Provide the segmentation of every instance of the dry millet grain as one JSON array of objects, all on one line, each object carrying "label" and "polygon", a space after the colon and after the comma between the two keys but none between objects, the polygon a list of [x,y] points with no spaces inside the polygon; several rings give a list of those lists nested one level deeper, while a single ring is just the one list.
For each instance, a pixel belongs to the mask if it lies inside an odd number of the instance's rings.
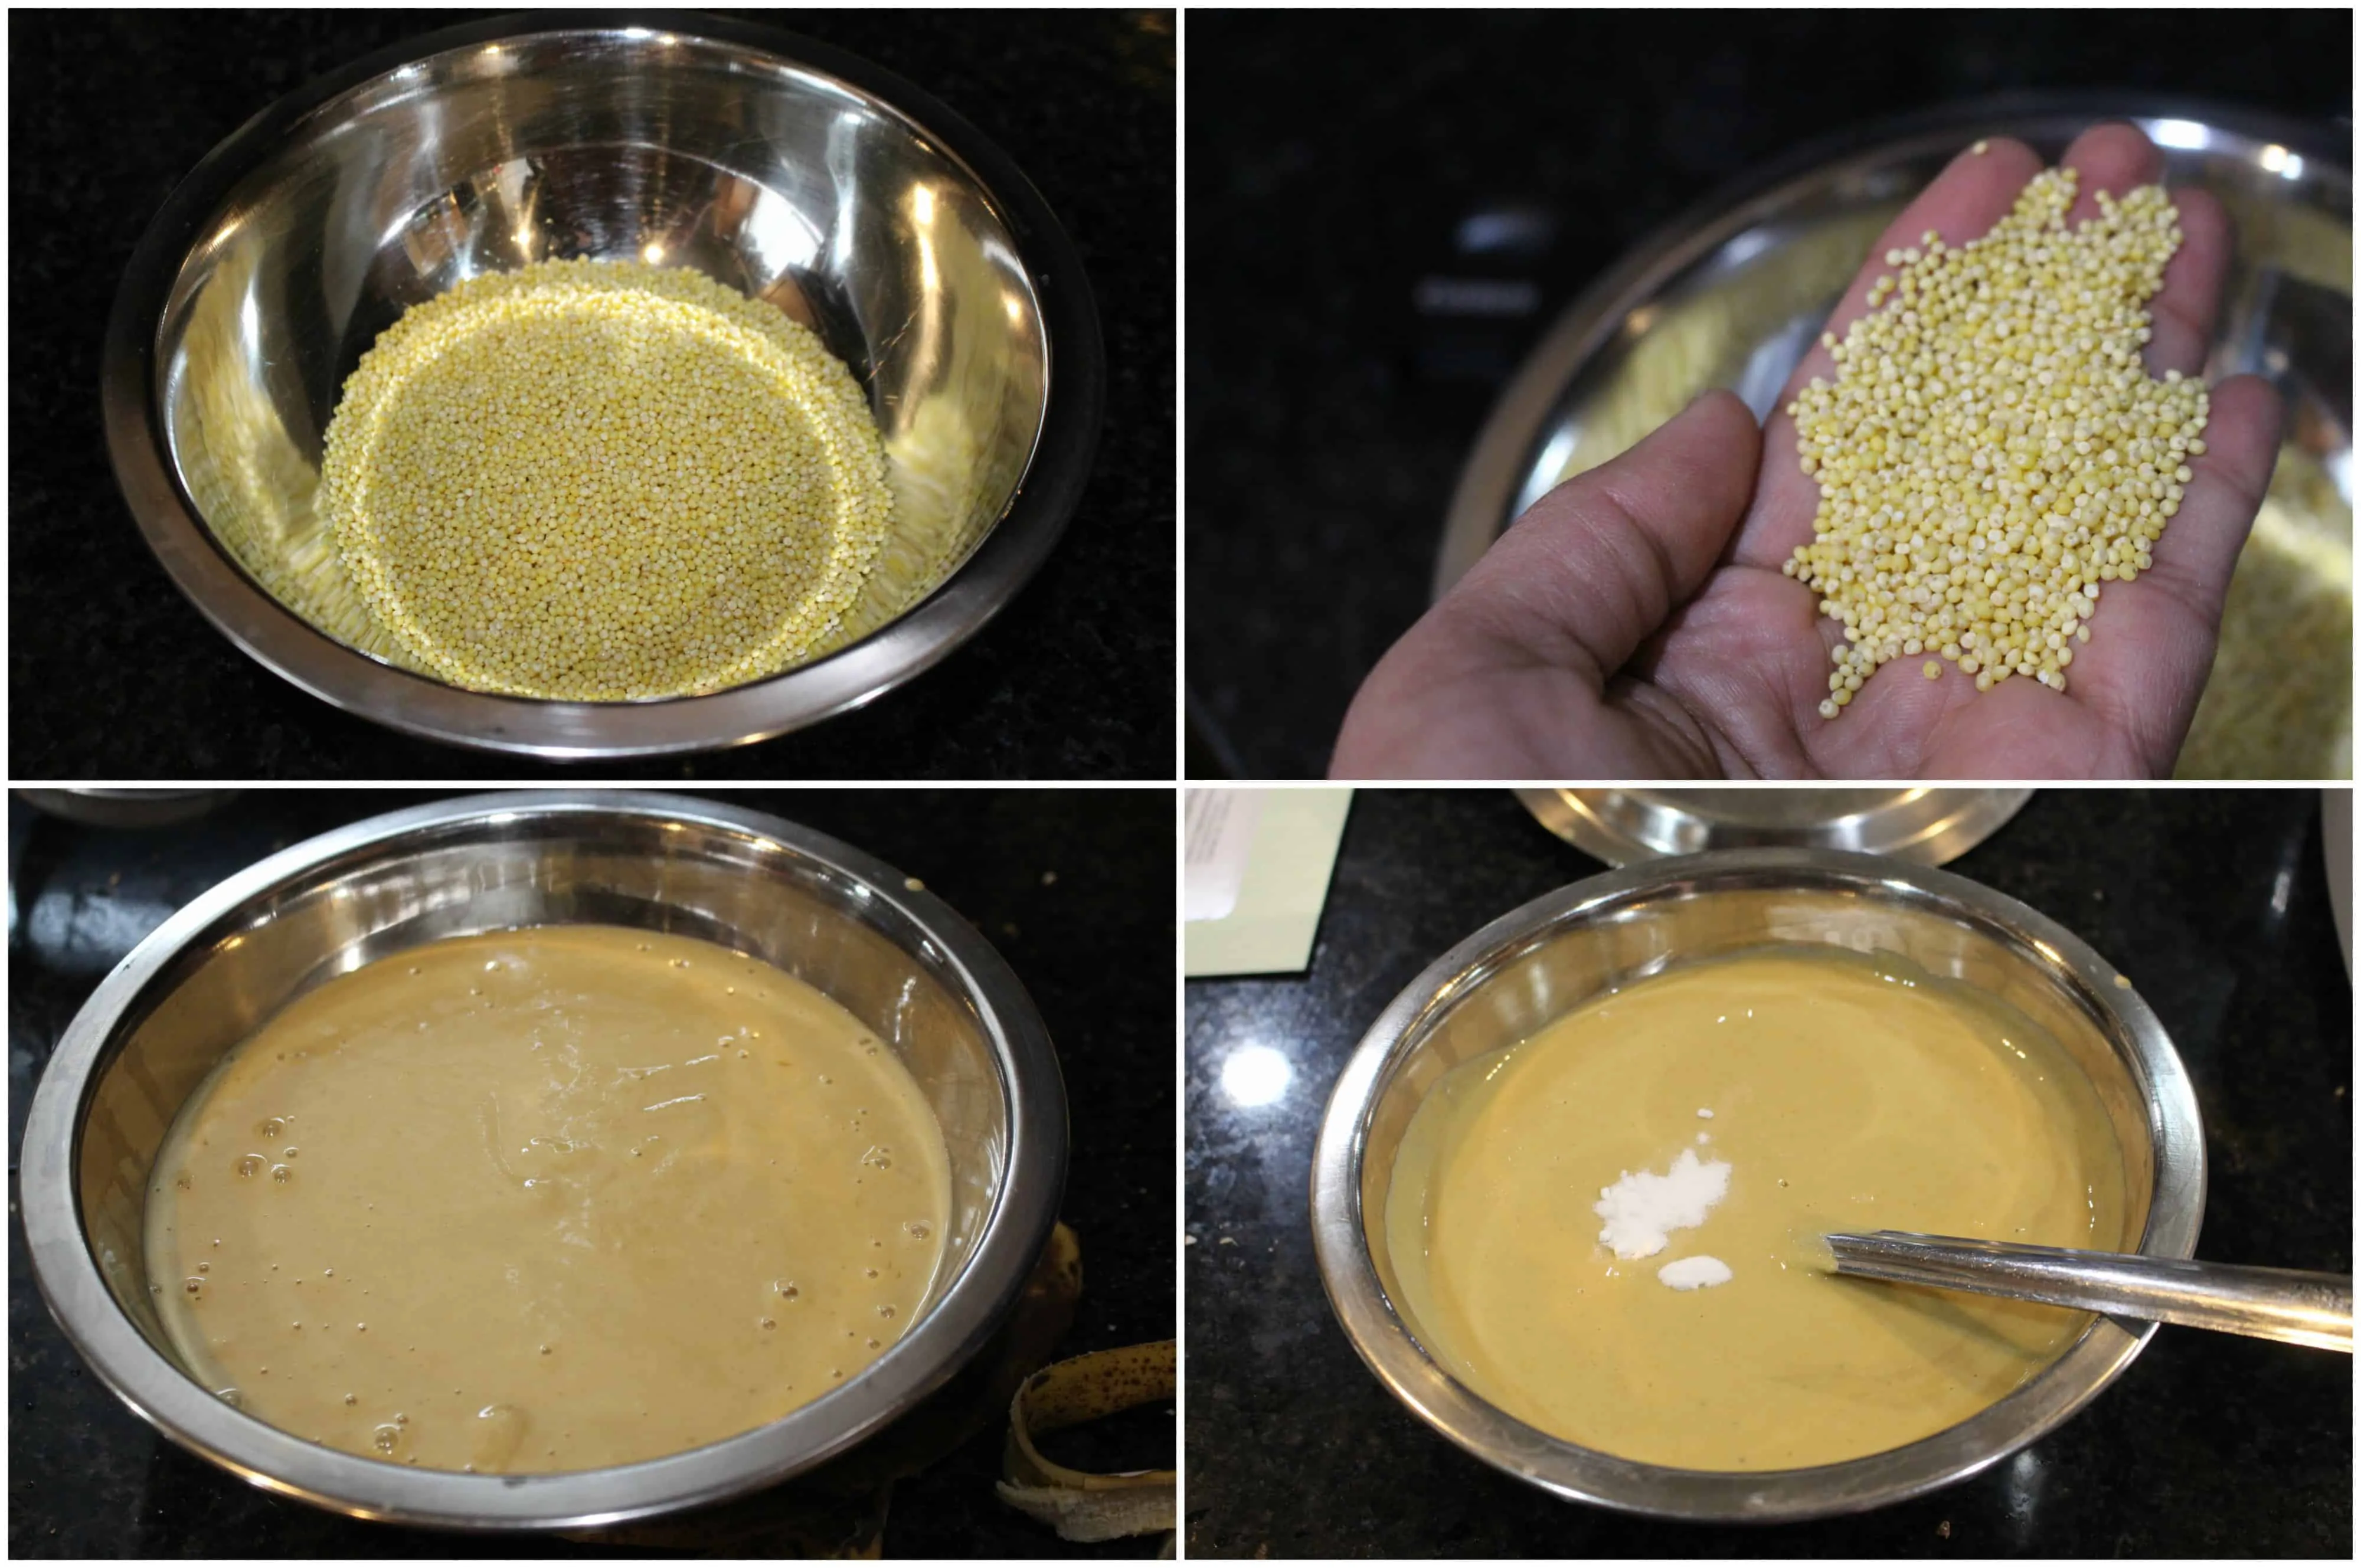
[{"label": "dry millet grain", "polygon": [[588,261],[546,262],[468,280],[405,313],[360,360],[328,431],[319,503],[352,581],[409,662],[471,689],[577,700],[625,700],[711,691],[770,674],[829,645],[886,538],[891,509],[878,433],[857,381],[807,328],[692,270]]},{"label": "dry millet grain", "polygon": [[1845,628],[1822,716],[1834,718],[1869,674],[1892,659],[1934,652],[1973,676],[1979,692],[2019,674],[2064,692],[2075,643],[2086,643],[2103,583],[2129,580],[2153,565],[2153,551],[2191,479],[2185,458],[2201,454],[2209,404],[2203,387],[2174,371],[2151,380],[2140,357],[2151,334],[2147,307],[2183,236],[2163,188],[2144,186],[2117,200],[2100,192],[2098,216],[2069,229],[2078,176],[2064,168],[2037,174],[1989,235],[1951,249],[1934,233],[1885,257],[1897,271],[1876,280],[1867,311],[1831,348],[1839,370],[1834,386],[1817,377],[1786,411],[1795,420],[1801,466],[1821,489],[1814,539],[1782,567],[1821,595],[1820,609]]}]

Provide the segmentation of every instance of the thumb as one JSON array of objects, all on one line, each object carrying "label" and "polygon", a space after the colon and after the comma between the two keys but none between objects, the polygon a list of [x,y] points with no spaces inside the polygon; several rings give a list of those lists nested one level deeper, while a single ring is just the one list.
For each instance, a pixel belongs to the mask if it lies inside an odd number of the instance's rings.
[{"label": "thumb", "polygon": [[1742,400],[1724,389],[1704,393],[1629,452],[1554,488],[1529,508],[1432,612],[1492,649],[1584,674],[1595,690],[1603,686],[1679,605],[1697,589],[1723,551],[1750,500],[1760,456],[1761,431]]}]

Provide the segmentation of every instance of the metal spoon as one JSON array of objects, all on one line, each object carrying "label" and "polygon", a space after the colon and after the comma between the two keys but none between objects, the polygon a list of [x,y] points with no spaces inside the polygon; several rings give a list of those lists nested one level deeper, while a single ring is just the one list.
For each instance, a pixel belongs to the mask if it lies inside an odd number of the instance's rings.
[{"label": "metal spoon", "polygon": [[1838,1274],[2025,1300],[2240,1334],[2353,1354],[2352,1276],[1885,1232],[1868,1234],[1832,1233],[1824,1237]]}]

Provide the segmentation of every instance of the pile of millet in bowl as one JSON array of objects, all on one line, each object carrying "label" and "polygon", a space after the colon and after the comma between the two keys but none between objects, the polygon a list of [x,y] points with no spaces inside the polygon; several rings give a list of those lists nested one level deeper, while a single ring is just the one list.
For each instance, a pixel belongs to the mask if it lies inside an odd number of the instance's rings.
[{"label": "pile of millet in bowl", "polygon": [[562,700],[623,701],[712,692],[774,674],[832,647],[886,541],[893,510],[879,433],[858,381],[807,327],[696,271],[631,263],[566,259],[471,279],[405,313],[359,361],[327,431],[317,509],[337,557],[396,661],[467,689]]},{"label": "pile of millet in bowl", "polygon": [[[2038,173],[1988,235],[1953,248],[1930,231],[1917,247],[1890,250],[1865,312],[1839,341],[1823,336],[1839,369],[1834,386],[1816,377],[1786,411],[1795,422],[1801,466],[1821,490],[1813,539],[1781,568],[1821,595],[1819,609],[1844,628],[1820,714],[1834,719],[1882,663],[1929,654],[1955,663],[1981,691],[2020,674],[2063,693],[2076,646],[2087,643],[2103,583],[2129,581],[2154,564],[2152,553],[2186,492],[2210,408],[2203,386],[2174,370],[2151,379],[2141,358],[2151,334],[2147,308],[2182,237],[2177,211],[2160,185],[2096,198],[2098,215],[2070,228],[2078,181],[2071,168]],[[1928,656],[1922,672],[1938,679],[1941,665]]]}]

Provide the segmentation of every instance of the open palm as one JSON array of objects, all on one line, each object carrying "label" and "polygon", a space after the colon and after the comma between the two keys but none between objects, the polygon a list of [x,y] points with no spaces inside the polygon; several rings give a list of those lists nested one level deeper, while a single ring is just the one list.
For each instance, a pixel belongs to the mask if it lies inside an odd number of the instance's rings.
[{"label": "open palm", "polygon": [[[1331,766],[1336,777],[1466,776],[1623,781],[1684,777],[2033,778],[2158,776],[2169,772],[2211,666],[2224,592],[2271,471],[2279,415],[2275,394],[2248,376],[2213,389],[2205,452],[2147,570],[2133,582],[2107,584],[2064,693],[2020,678],[1982,693],[1951,663],[1930,682],[1915,658],[1883,666],[1834,721],[1819,716],[1841,629],[1818,614],[1817,594],[1779,568],[1811,536],[1818,489],[1800,469],[1785,403],[1814,376],[1835,377],[1828,350],[1817,346],[1796,371],[1765,429],[1728,392],[1709,393],[1629,453],[1544,496],[1383,659],[1355,699]],[[1996,139],[1983,154],[1963,154],[1888,228],[1830,319],[1839,337],[1863,310],[1883,254],[1934,228],[1954,246],[1985,233],[2042,164],[2024,144]],[[2205,192],[2176,192],[2184,238],[2152,303],[2148,372],[2201,373],[2230,249],[2227,217]],[[2099,190],[2119,194],[2159,177],[2161,157],[2136,128],[2110,124],[2080,137],[2065,158],[2081,177],[2073,223],[2092,214]]]}]

